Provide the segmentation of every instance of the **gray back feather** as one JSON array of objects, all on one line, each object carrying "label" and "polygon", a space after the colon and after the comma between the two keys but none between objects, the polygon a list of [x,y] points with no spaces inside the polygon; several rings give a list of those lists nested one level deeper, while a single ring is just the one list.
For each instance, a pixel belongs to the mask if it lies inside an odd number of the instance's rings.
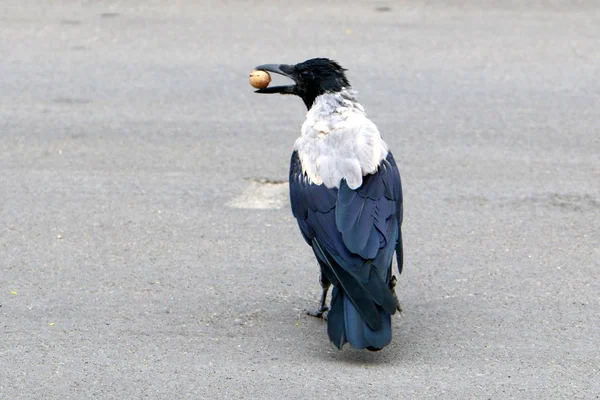
[{"label": "gray back feather", "polygon": [[294,150],[298,151],[303,170],[314,185],[325,184],[328,188],[339,187],[341,180],[345,179],[352,190],[361,186],[363,176],[375,172],[381,161],[387,156],[388,147],[381,137],[376,125],[367,118],[363,107],[356,99],[356,94],[354,90],[346,89],[335,93],[327,93],[317,97],[313,105],[306,115],[306,119],[302,127],[302,134],[296,141]]}]

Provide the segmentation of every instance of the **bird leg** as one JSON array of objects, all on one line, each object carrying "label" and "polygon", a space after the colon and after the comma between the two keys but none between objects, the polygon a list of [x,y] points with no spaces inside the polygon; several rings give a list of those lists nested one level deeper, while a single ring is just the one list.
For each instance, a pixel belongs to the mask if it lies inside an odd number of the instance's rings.
[{"label": "bird leg", "polygon": [[320,282],[322,289],[322,293],[320,303],[320,308],[316,310],[306,310],[306,314],[314,317],[326,319],[326,316],[323,314],[328,311],[329,307],[326,306],[326,302],[327,294],[331,284],[330,282],[323,273],[321,273]]},{"label": "bird leg", "polygon": [[395,287],[397,282],[397,277],[396,279],[395,275],[391,275],[393,276],[391,277],[389,287],[393,295],[396,302],[396,308],[401,314],[402,310],[401,304],[400,302],[395,291]]}]

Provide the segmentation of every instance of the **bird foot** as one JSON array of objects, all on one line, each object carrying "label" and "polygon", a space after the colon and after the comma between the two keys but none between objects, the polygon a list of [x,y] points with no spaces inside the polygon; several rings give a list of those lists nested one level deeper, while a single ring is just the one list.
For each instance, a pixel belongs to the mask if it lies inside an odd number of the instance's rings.
[{"label": "bird foot", "polygon": [[402,311],[402,306],[398,299],[396,297],[396,308],[399,313],[402,313],[403,309]]},{"label": "bird foot", "polygon": [[395,291],[395,287],[397,282],[397,279],[395,275],[392,275],[392,277],[390,281],[390,285],[389,286],[394,298],[396,303],[396,307],[397,311],[401,313],[402,311],[402,307],[400,302]]},{"label": "bird foot", "polygon": [[312,316],[317,318],[321,318],[325,320],[327,319],[325,314],[323,314],[329,310],[329,307],[326,306],[316,310],[309,310],[307,309],[305,310],[307,315]]}]

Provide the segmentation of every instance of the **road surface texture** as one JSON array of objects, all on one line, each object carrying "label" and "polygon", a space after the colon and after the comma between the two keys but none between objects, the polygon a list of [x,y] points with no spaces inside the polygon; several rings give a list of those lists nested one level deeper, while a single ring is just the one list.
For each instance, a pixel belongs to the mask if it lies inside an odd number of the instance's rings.
[{"label": "road surface texture", "polygon": [[[0,399],[27,399],[597,399],[600,395],[600,3],[589,1],[302,1],[38,1],[6,0],[0,6]],[[304,309],[318,306],[318,268],[289,211],[286,181],[291,150],[306,112],[299,98],[254,94],[247,77],[254,66],[266,63],[293,63],[317,56],[331,57],[345,66],[365,108],[393,150],[401,170],[405,193],[405,270],[396,288],[406,311],[393,319],[393,344],[379,352],[336,350],[328,341],[324,322],[304,315]]]}]

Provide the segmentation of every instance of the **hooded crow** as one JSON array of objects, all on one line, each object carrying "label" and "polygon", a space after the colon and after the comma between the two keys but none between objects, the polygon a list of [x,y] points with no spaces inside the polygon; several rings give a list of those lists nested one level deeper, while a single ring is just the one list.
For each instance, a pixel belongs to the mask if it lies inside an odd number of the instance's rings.
[{"label": "hooded crow", "polygon": [[[345,70],[337,62],[324,58],[315,58],[295,65],[275,64],[259,65],[256,69],[283,75],[295,81],[292,85],[268,87],[255,92],[298,95],[304,102],[308,111],[292,153],[289,180],[291,207],[304,238],[311,247],[320,266],[322,293],[320,308],[308,314],[321,317],[327,311],[327,331],[330,339],[339,350],[347,342],[356,349],[380,350],[391,342],[391,316],[400,306],[394,290],[396,279],[392,274],[392,259],[395,251],[400,274],[403,266],[401,227],[403,212],[401,182],[399,172],[393,157],[376,126],[367,116],[345,76]],[[330,307],[326,306],[327,291],[333,285]]]}]

